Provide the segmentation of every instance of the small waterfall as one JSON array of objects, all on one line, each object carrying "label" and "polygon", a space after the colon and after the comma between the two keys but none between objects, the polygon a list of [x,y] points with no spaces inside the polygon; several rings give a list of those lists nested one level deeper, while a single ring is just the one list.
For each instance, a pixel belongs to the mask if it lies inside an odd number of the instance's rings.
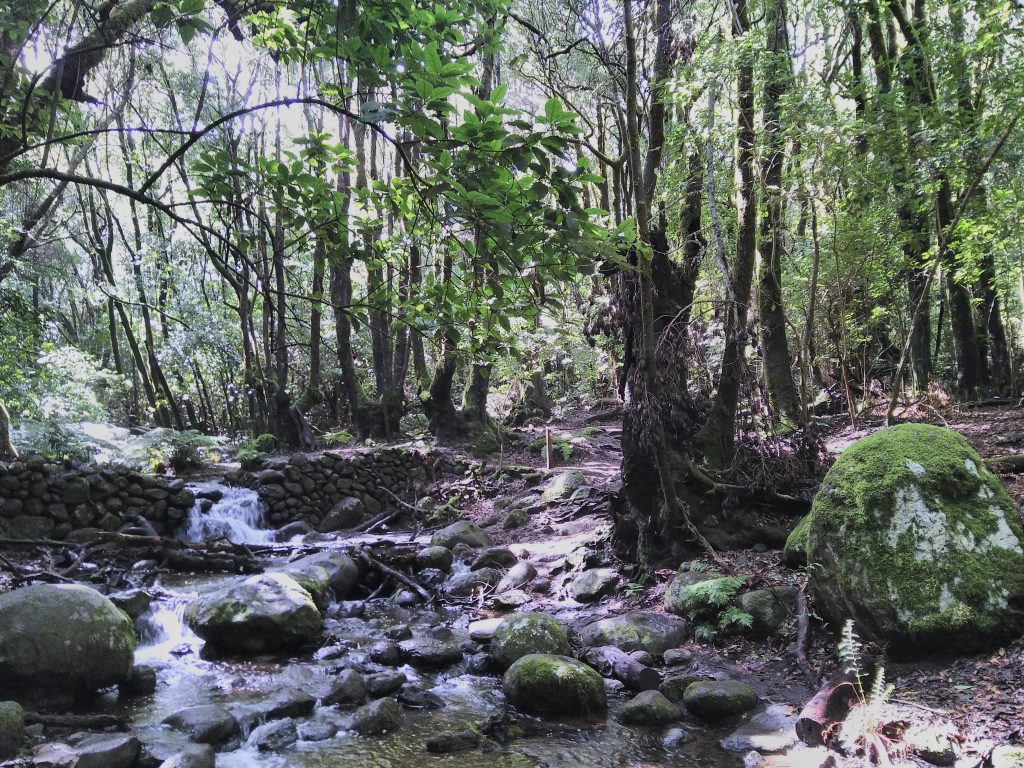
[{"label": "small waterfall", "polygon": [[198,498],[190,513],[183,537],[186,541],[205,541],[220,538],[226,538],[234,544],[265,544],[274,542],[274,531],[264,528],[264,508],[255,491],[249,489],[219,486],[217,489],[224,495],[203,512],[203,499]]},{"label": "small waterfall", "polygon": [[172,656],[179,655],[188,645],[194,650],[199,648],[204,642],[185,624],[184,615],[189,600],[174,600],[155,603],[148,612],[137,619],[135,625],[140,638],[140,643],[136,653],[136,660],[141,662],[165,660]]}]

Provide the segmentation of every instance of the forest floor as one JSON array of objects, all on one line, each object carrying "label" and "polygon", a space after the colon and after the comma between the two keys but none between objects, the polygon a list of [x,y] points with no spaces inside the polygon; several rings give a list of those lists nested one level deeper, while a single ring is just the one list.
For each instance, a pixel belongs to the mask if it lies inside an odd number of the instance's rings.
[{"label": "forest floor", "polygon": [[[981,764],[994,744],[1024,742],[1024,637],[986,654],[957,658],[932,658],[900,663],[886,662],[887,679],[895,685],[892,702],[915,713],[915,719],[953,721],[959,733],[966,764]],[[733,637],[691,647],[701,668],[750,681],[763,697],[800,708],[816,691],[797,666],[795,652],[796,633],[794,616],[781,635],[762,641]],[[532,516],[526,526],[509,532],[496,525],[495,501],[528,490],[505,481],[496,496],[486,492],[463,508],[467,517],[486,527],[496,544],[518,544],[535,553],[551,549],[560,541],[562,550],[607,538],[610,522],[606,504],[592,497],[576,509],[564,505]],[[944,425],[962,432],[984,458],[1024,452],[1024,409],[1013,407],[972,408],[919,406],[900,413],[900,421],[920,421]],[[604,500],[621,485],[621,420],[617,414],[591,415],[582,412],[548,426],[555,435],[574,435],[588,427],[600,427],[602,432],[575,446],[571,458],[556,463],[555,471],[579,469]],[[751,549],[724,553],[736,572],[746,574],[765,586],[792,583],[799,574],[782,563],[781,550],[758,551]],[[823,420],[823,436],[831,454],[836,454],[854,441],[884,426],[884,408],[861,414],[853,427],[845,415]],[[675,571],[667,569],[657,571],[657,584],[642,591],[630,584],[602,603],[607,613],[662,609],[662,596]],[[823,626],[815,626],[809,661],[825,676],[836,670],[836,637]],[[504,465],[544,466],[543,454],[523,448],[501,456]],[[1002,478],[1019,510],[1024,509],[1024,475],[1014,474]],[[523,447],[544,434],[543,429],[521,430]],[[552,589],[551,603],[561,602],[566,596]]]}]

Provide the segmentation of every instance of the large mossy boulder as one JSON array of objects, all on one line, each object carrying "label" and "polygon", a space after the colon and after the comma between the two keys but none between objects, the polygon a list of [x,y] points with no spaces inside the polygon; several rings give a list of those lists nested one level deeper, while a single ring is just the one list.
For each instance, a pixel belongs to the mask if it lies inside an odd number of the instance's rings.
[{"label": "large mossy boulder", "polygon": [[431,539],[431,546],[441,546],[451,549],[461,543],[473,548],[480,548],[489,546],[491,542],[487,534],[475,524],[465,520],[460,520],[434,533]]},{"label": "large mossy boulder", "polygon": [[876,432],[848,447],[827,474],[813,503],[807,535],[807,555],[812,567],[812,585],[820,611],[838,625],[851,618],[862,636],[887,644],[895,656],[931,651],[974,651],[1022,631],[1024,627],[1024,538],[1017,510],[998,479],[987,470],[979,456],[959,433],[945,428],[920,424],[907,424]]},{"label": "large mossy boulder", "polygon": [[321,632],[321,616],[309,593],[294,579],[282,573],[266,573],[249,577],[220,592],[193,601],[186,610],[186,623],[200,636],[216,647],[226,650],[250,654],[257,654],[294,648],[314,640]]},{"label": "large mossy boulder", "polygon": [[503,681],[503,691],[509,703],[528,714],[555,716],[591,716],[604,714],[607,709],[607,698],[603,680],[597,672],[582,662],[566,656],[545,654],[530,654],[519,659],[506,671]]},{"label": "large mossy boulder", "polygon": [[809,514],[803,517],[792,530],[786,539],[783,550],[783,560],[790,568],[801,568],[807,564],[807,540],[811,517]]},{"label": "large mossy boulder", "polygon": [[136,643],[131,620],[107,598],[92,588],[80,585],[35,585],[0,594],[0,693],[10,693],[14,699],[89,694],[99,689],[126,682],[131,671]]},{"label": "large mossy boulder", "polygon": [[506,668],[524,656],[532,654],[546,654],[567,655],[571,650],[566,632],[562,626],[554,617],[540,613],[513,614],[502,620],[495,631],[491,641],[491,652],[500,668]]}]

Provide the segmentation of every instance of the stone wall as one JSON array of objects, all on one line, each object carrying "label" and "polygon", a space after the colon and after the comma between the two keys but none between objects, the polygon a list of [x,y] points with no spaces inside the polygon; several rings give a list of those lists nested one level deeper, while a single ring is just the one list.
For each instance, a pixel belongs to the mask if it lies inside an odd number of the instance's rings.
[{"label": "stone wall", "polygon": [[276,527],[301,520],[316,528],[336,504],[346,499],[355,498],[360,500],[367,515],[371,516],[395,505],[393,494],[408,502],[416,497],[417,486],[457,470],[457,461],[444,452],[403,447],[368,449],[351,449],[305,454],[247,462],[244,469],[228,475],[226,479],[229,483],[255,489],[267,508],[269,522]]},{"label": "stone wall", "polygon": [[0,462],[0,535],[12,538],[43,538],[64,539],[73,529],[96,528],[115,531],[137,514],[150,521],[158,533],[171,533],[186,519],[195,499],[182,479],[168,479],[121,467],[108,467],[50,462],[36,456],[7,463]]}]

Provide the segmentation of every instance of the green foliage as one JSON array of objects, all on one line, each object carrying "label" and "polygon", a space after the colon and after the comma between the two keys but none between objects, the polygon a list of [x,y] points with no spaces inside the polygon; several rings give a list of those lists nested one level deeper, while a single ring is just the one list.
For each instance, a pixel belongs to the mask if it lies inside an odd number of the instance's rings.
[{"label": "green foliage", "polygon": [[354,438],[350,432],[343,430],[336,430],[324,434],[322,438],[325,444],[329,447],[341,447],[349,445],[353,442]]},{"label": "green foliage", "polygon": [[746,576],[723,576],[710,565],[698,561],[691,564],[691,570],[706,576],[706,579],[685,587],[695,608],[689,612],[689,618],[695,622],[695,638],[705,642],[713,642],[721,633],[733,630],[750,628],[753,623],[753,616],[734,605],[734,601],[746,583]]},{"label": "green foliage", "polygon": [[235,451],[235,458],[240,461],[245,461],[260,458],[272,453],[278,448],[279,441],[275,435],[268,433],[263,433],[250,439],[241,441]]},{"label": "green foliage", "polygon": [[151,471],[166,471],[170,469],[176,472],[180,472],[203,467],[215,459],[214,449],[218,448],[224,441],[220,438],[204,435],[194,430],[181,431],[165,428],[155,428],[146,435],[146,452],[148,467]]},{"label": "green foliage", "polygon": [[[552,450],[563,461],[567,461],[572,458],[574,451],[574,447],[571,437],[561,433],[553,433],[551,437],[552,439]],[[533,453],[543,456],[546,451],[546,437],[542,435],[530,442],[528,446],[528,450]]]},{"label": "green foliage", "polygon": [[840,740],[844,748],[852,753],[857,749],[884,754],[885,748],[880,736],[880,730],[883,723],[884,708],[896,686],[886,683],[884,666],[878,666],[867,689],[864,684],[865,673],[862,668],[864,650],[861,642],[855,631],[853,620],[847,620],[842,631],[837,650],[845,672],[852,674],[858,704],[849,714],[841,729]]}]

